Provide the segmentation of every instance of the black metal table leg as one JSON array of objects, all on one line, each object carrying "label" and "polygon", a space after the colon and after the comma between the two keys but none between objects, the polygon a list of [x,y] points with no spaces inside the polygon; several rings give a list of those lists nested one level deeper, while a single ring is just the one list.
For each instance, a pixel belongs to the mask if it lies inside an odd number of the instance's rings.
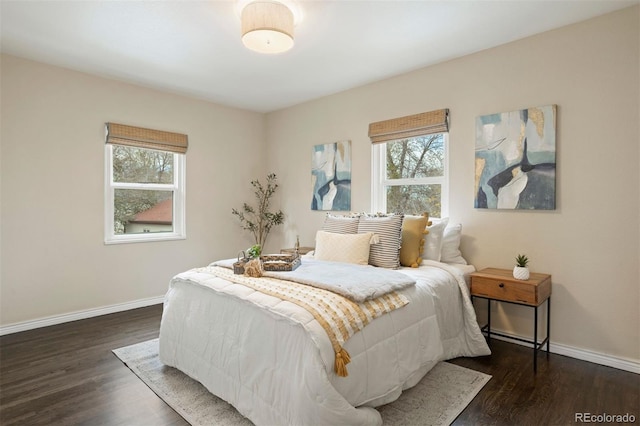
[{"label": "black metal table leg", "polygon": [[487,330],[487,341],[490,342],[491,336],[491,300],[487,298],[488,310]]},{"label": "black metal table leg", "polygon": [[534,353],[534,361],[533,365],[535,374],[537,371],[537,364],[538,342],[537,337],[538,321],[538,306],[534,307],[535,314],[534,315],[534,335],[533,339]]},{"label": "black metal table leg", "polygon": [[[493,299],[476,295],[471,298],[473,303],[473,300],[478,297],[487,299],[487,324],[481,327],[481,332],[486,332],[487,343],[490,343],[492,334],[498,336],[504,337],[526,343],[533,346],[533,354],[534,358],[533,363],[534,374],[537,373],[537,360],[539,352],[543,350],[547,352],[547,358],[549,358],[550,348],[550,297],[546,298],[547,306],[547,313],[546,336],[542,341],[538,342],[538,319],[539,321],[538,309],[544,302],[536,306],[528,304],[508,301],[504,300]],[[534,321],[533,340],[516,337],[512,335],[502,333],[498,331],[492,333],[491,328],[491,301],[493,300],[520,305],[525,305],[534,309]],[[543,349],[545,345],[546,343],[546,349]]]},{"label": "black metal table leg", "polygon": [[547,348],[546,346],[547,357],[547,359],[549,355],[550,335],[550,307],[551,295],[547,300],[547,334],[546,332],[547,338]]}]

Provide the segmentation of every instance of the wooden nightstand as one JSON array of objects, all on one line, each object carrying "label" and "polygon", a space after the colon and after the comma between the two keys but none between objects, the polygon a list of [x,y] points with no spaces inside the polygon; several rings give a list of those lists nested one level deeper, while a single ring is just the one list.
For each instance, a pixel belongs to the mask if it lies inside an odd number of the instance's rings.
[{"label": "wooden nightstand", "polygon": [[[300,255],[304,255],[315,249],[314,247],[299,247],[298,252]],[[295,248],[284,248],[280,250],[281,255],[282,254],[292,254],[295,252]]]},{"label": "wooden nightstand", "polygon": [[[551,275],[539,273],[531,273],[529,280],[518,280],[514,278],[511,270],[492,268],[487,268],[471,274],[471,297],[487,299],[488,314],[487,323],[481,330],[486,333],[489,342],[492,334],[524,342],[533,345],[534,357],[534,372],[537,372],[537,358],[538,352],[546,343],[546,353],[549,354],[551,285]],[[534,307],[534,329],[533,340],[529,340],[517,338],[496,332],[491,332],[491,300]],[[542,342],[538,342],[538,308],[546,301],[547,303],[546,337]]]}]

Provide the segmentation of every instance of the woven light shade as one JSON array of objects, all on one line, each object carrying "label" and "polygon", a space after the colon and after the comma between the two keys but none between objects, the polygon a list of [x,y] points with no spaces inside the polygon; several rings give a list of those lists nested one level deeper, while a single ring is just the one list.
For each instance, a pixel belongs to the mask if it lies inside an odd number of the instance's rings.
[{"label": "woven light shade", "polygon": [[249,49],[261,53],[273,54],[284,52],[292,48],[294,43],[293,39],[294,17],[290,9],[282,3],[267,1],[256,1],[246,5],[243,9],[241,14],[242,28],[242,40],[244,45]]},{"label": "woven light shade", "polygon": [[449,109],[438,110],[382,121],[369,124],[369,137],[373,143],[378,143],[438,133],[448,132],[449,128],[449,123],[448,119]]}]

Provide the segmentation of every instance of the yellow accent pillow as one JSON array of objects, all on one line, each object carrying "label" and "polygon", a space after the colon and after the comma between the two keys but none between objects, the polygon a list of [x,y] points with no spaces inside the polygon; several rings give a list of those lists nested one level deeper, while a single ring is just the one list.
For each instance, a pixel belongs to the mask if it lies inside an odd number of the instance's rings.
[{"label": "yellow accent pillow", "polygon": [[423,213],[423,216],[417,216],[405,215],[402,226],[402,245],[400,251],[400,264],[403,266],[414,267],[418,267],[422,261],[422,254],[425,242],[425,235],[429,232],[426,228],[432,223],[429,220],[428,213]]}]

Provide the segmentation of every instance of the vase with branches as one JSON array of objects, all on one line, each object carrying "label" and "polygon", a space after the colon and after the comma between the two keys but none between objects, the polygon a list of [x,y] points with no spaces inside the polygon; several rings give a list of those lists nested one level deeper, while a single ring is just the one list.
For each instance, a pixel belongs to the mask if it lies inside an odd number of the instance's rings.
[{"label": "vase with branches", "polygon": [[264,185],[258,180],[251,181],[257,202],[257,207],[244,203],[241,209],[232,208],[232,214],[236,216],[239,220],[243,229],[249,231],[254,236],[255,244],[261,248],[265,246],[267,238],[272,228],[275,226],[283,224],[284,220],[284,213],[280,210],[274,212],[270,210],[270,203],[271,199],[278,187],[276,174],[272,173],[267,176],[266,184]]}]

